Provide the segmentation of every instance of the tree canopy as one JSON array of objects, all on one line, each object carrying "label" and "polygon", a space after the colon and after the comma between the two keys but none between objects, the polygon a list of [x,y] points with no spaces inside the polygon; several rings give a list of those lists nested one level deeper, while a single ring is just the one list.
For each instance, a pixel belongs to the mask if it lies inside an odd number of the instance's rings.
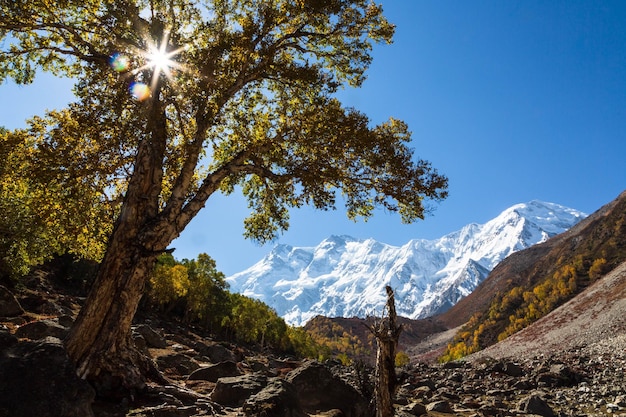
[{"label": "tree canopy", "polygon": [[77,78],[76,101],[68,110],[37,120],[49,128],[30,133],[45,137],[49,143],[72,140],[79,147],[98,147],[89,155],[83,155],[89,167],[107,176],[115,187],[123,189],[140,141],[159,141],[159,164],[150,197],[154,200],[155,222],[174,224],[178,234],[215,191],[230,193],[240,185],[253,211],[245,223],[246,236],[264,242],[288,227],[288,208],[311,204],[320,209],[334,208],[338,190],[344,195],[349,218],[368,217],[377,205],[399,213],[407,223],[424,216],[423,198],[443,199],[447,182],[426,161],[414,161],[408,128],[403,122],[394,119],[373,128],[366,116],[354,109],[346,109],[332,96],[343,84],[358,86],[363,82],[373,42],[391,42],[394,27],[384,19],[381,7],[366,1],[215,1],[211,2],[167,1],[136,2],[68,1],[2,2],[0,30],[5,42],[0,57],[0,78],[10,77],[21,83],[31,82],[39,69]]},{"label": "tree canopy", "polygon": [[[31,267],[42,263],[53,255],[67,253],[95,260],[101,259],[115,214],[114,206],[106,195],[105,190],[109,183],[98,180],[93,166],[81,167],[81,161],[89,151],[86,147],[76,146],[78,141],[62,138],[54,143],[44,140],[41,130],[45,125],[42,118],[36,117],[31,120],[31,130],[11,132],[0,128],[0,158],[3,162],[0,168],[0,277],[18,278],[28,272]],[[64,112],[54,112],[52,117],[63,117]]]}]

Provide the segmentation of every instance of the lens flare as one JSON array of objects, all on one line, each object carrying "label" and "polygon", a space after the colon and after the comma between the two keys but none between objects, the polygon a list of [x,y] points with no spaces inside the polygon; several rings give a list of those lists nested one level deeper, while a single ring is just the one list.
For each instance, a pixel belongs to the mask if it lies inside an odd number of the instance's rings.
[{"label": "lens flare", "polygon": [[128,57],[127,58],[124,54],[116,53],[111,56],[110,60],[110,64],[113,69],[117,72],[127,71],[130,65]]},{"label": "lens flare", "polygon": [[[173,86],[176,82],[175,77],[179,71],[187,72],[183,65],[175,61],[174,57],[189,48],[187,45],[168,51],[168,46],[169,32],[166,31],[161,41],[157,46],[152,39],[145,39],[146,49],[136,49],[132,59],[120,52],[113,53],[109,58],[108,62],[112,70],[119,73],[126,82],[135,79],[128,87],[129,92],[135,100],[142,101],[146,100],[160,93],[159,80],[167,79]],[[136,64],[144,59],[144,65],[138,66]],[[151,78],[150,85],[146,84],[149,78]],[[162,74],[165,78],[160,78]]]},{"label": "lens flare", "polygon": [[131,94],[135,99],[139,101],[143,101],[149,98],[151,94],[149,86],[143,83],[139,82],[133,82],[130,86],[129,90]]}]

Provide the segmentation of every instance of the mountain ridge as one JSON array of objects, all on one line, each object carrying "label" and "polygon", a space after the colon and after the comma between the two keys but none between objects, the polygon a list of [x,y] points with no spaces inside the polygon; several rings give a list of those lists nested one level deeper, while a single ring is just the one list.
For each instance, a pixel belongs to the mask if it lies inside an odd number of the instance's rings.
[{"label": "mountain ridge", "polygon": [[227,278],[232,290],[260,300],[271,306],[290,324],[301,325],[317,315],[350,317],[354,316],[365,317],[379,314],[385,302],[383,285],[391,285],[396,293],[398,314],[411,318],[421,318],[441,313],[472,292],[501,260],[513,253],[531,246],[568,229],[586,216],[583,212],[556,204],[534,200],[509,207],[493,219],[483,224],[471,223],[436,240],[414,239],[401,246],[393,246],[371,239],[358,239],[344,235],[332,235],[314,247],[296,247],[279,243],[268,255],[251,267]]},{"label": "mountain ridge", "polygon": [[622,192],[616,199],[605,205],[570,229],[554,238],[515,254],[502,261],[470,295],[436,318],[449,328],[464,326],[457,334],[452,346],[448,347],[447,355],[453,357],[478,351],[495,344],[540,319],[570,300],[577,297],[604,275],[626,261],[626,192]]}]

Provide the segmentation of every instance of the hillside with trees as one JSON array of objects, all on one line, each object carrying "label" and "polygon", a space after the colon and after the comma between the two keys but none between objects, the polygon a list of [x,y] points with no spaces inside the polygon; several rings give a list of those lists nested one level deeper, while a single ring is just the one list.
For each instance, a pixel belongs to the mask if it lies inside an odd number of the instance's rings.
[{"label": "hillside with trees", "polygon": [[169,320],[177,321],[200,329],[207,334],[213,334],[235,343],[258,346],[261,350],[266,348],[303,358],[323,359],[330,356],[329,348],[313,339],[311,335],[302,328],[290,326],[269,306],[257,300],[229,291],[223,274],[216,269],[215,261],[206,254],[201,254],[195,259],[178,261],[169,253],[160,256],[153,272],[150,277],[145,298],[143,302],[144,308],[153,309]]},{"label": "hillside with trees", "polygon": [[577,295],[594,282],[626,260],[626,192],[568,231],[544,243],[512,255],[497,266],[486,280],[471,294],[439,318],[451,328],[467,320],[441,358],[444,361],[454,360],[488,347],[527,327]]}]

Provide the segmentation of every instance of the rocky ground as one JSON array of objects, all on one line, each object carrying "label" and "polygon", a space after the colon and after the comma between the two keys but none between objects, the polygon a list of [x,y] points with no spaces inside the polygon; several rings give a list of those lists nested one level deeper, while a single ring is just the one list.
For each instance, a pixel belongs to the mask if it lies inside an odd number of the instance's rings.
[{"label": "rocky ground", "polygon": [[[62,342],[80,302],[78,297],[39,290],[13,293],[0,288],[0,417],[36,416],[41,417],[115,417],[240,416],[291,417],[313,415],[359,417],[372,415],[371,400],[373,370],[358,364],[348,367],[336,362],[303,361],[238,346],[202,335],[189,328],[154,318],[142,320],[133,329],[136,345],[153,358],[158,369],[171,381],[171,385],[148,384],[144,390],[114,401],[102,401],[94,398],[93,389],[77,378],[64,352]],[[626,331],[623,326],[624,299],[617,290],[625,280],[625,275],[618,275],[606,287],[615,295],[601,311],[589,304],[575,316],[589,314],[601,322],[607,309],[618,315],[611,321],[602,323],[603,332],[590,325],[577,332],[586,336],[572,336],[563,322],[557,327],[565,332],[561,336],[576,339],[563,342],[562,349],[543,350],[530,342],[540,339],[538,334],[527,333],[526,339],[517,339],[518,350],[504,345],[471,357],[464,361],[442,365],[415,361],[398,371],[400,384],[396,398],[397,416],[508,416],[529,415],[552,416],[626,416]],[[566,314],[578,311],[571,305]]]}]

